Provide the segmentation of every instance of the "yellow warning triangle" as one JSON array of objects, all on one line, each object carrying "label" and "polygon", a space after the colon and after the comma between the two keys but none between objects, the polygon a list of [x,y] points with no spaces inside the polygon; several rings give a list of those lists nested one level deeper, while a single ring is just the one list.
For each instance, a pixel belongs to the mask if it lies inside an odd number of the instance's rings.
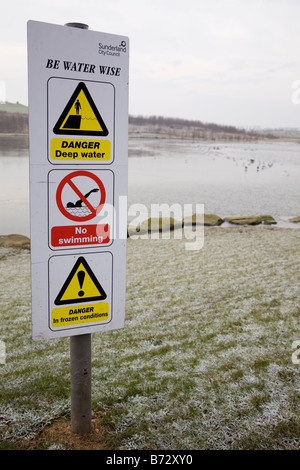
[{"label": "yellow warning triangle", "polygon": [[108,130],[91,96],[84,82],[80,82],[69,100],[56,124],[53,129],[54,134],[77,135],[91,135],[108,136]]},{"label": "yellow warning triangle", "polygon": [[71,271],[63,286],[55,300],[55,305],[70,304],[94,301],[99,300],[106,300],[106,294],[84,257],[79,257]]}]

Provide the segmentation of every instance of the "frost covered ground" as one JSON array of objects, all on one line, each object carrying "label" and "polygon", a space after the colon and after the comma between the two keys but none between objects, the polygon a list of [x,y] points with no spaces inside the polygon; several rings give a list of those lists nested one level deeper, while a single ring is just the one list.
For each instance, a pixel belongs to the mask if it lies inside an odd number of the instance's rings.
[{"label": "frost covered ground", "polygon": [[[129,449],[300,449],[300,443],[300,365],[292,362],[292,342],[300,339],[299,308],[300,278],[300,231],[296,229],[281,229],[274,227],[206,228],[204,246],[200,251],[186,251],[184,240],[128,240],[128,256],[126,322],[124,330],[92,335],[92,395],[94,412],[100,414],[112,448]],[[30,253],[0,248],[0,308],[1,328],[0,339],[6,346],[6,364],[0,364],[0,425],[1,447],[17,447],[21,441],[33,439],[45,425],[70,414],[69,367],[69,338],[39,342],[31,341],[30,278]]]}]

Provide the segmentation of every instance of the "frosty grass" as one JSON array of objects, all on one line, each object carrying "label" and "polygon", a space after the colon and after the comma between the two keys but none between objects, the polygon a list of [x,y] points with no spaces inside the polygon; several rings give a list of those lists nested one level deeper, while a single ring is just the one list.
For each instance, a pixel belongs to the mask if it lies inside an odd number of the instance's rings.
[{"label": "frosty grass", "polygon": [[[126,323],[124,329],[92,335],[92,395],[94,412],[101,411],[103,423],[113,440],[114,448],[129,449],[300,449],[299,401],[299,383],[300,365],[292,362],[292,341],[300,339],[299,315],[300,271],[300,230],[258,226],[252,227],[206,229],[203,250],[187,252],[184,240],[128,240]],[[34,437],[46,425],[63,415],[70,416],[69,337],[34,343],[31,336],[30,255],[25,251],[16,251],[0,248],[0,309],[1,327],[0,340],[6,344],[6,364],[0,364],[0,435],[2,441],[16,442]]]}]

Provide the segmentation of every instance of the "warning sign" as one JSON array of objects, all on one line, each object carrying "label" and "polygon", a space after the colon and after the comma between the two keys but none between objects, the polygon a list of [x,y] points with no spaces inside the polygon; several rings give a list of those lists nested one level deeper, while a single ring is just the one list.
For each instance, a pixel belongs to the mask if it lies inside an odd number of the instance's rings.
[{"label": "warning sign", "polygon": [[56,305],[80,303],[101,300],[105,300],[107,296],[98,280],[91,269],[84,257],[79,257],[54,302]]},{"label": "warning sign", "polygon": [[109,318],[109,304],[106,302],[99,304],[91,304],[74,308],[64,307],[56,308],[52,310],[51,321],[51,326],[55,328],[64,326],[80,325],[84,323],[90,323],[102,321],[107,321]]},{"label": "warning sign", "polygon": [[53,247],[67,247],[87,245],[99,245],[108,244],[110,241],[110,224],[98,224],[86,225],[62,226],[55,226],[51,228],[51,243]]},{"label": "warning sign", "polygon": [[53,160],[56,160],[75,163],[77,161],[89,162],[91,161],[96,162],[105,161],[109,161],[111,157],[111,145],[109,140],[92,140],[53,138],[50,145],[50,153]]},{"label": "warning sign", "polygon": [[51,77],[48,82],[48,157],[51,162],[56,164],[72,164],[76,163],[85,164],[101,163],[105,164],[113,162],[114,157],[115,111],[115,88],[111,83],[71,80],[67,80],[63,78]]},{"label": "warning sign", "polygon": [[[102,208],[105,202],[106,196],[105,188],[101,180],[93,173],[89,171],[76,171],[67,175],[60,183],[57,189],[56,197],[57,205],[64,216],[73,221],[84,221],[92,219],[98,215]],[[68,186],[74,193],[70,201],[63,203],[63,194],[65,186]],[[93,205],[89,199],[92,194],[97,194],[96,201]],[[86,194],[83,189],[86,185],[87,183],[91,189]],[[74,182],[74,178],[82,177],[79,182]],[[81,180],[85,178],[87,182]]]},{"label": "warning sign", "polygon": [[83,256],[65,255],[54,256],[50,259],[49,266],[49,272],[51,277],[55,272],[56,278],[52,277],[52,282],[49,286],[50,297],[49,298],[49,325],[52,330],[75,328],[85,326],[91,326],[97,323],[109,323],[112,319],[112,284],[113,258],[110,252],[103,252],[101,253],[90,253]]},{"label": "warning sign", "polygon": [[[129,39],[123,36],[29,20],[27,27],[28,31],[28,79],[30,119],[30,201],[31,253],[32,329],[32,338],[36,341],[108,331],[124,327],[125,316],[128,170],[128,96],[129,74]],[[98,44],[105,44],[111,50],[120,50],[117,54],[99,55]]]},{"label": "warning sign", "polygon": [[77,86],[69,101],[65,107],[53,130],[55,134],[76,135],[108,136],[108,130],[84,82],[80,82]]},{"label": "warning sign", "polygon": [[59,169],[51,171],[48,176],[48,182],[49,238],[49,247],[54,250],[76,247],[85,247],[109,245],[112,244],[114,219],[114,173],[110,170],[85,170],[71,171]]}]

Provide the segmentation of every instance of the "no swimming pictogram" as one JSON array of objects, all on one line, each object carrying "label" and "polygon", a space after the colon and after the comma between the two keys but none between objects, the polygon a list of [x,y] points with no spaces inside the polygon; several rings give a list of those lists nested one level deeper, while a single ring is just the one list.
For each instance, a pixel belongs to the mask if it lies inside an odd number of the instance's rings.
[{"label": "no swimming pictogram", "polygon": [[[105,188],[100,178],[90,171],[79,170],[68,174],[61,181],[58,186],[56,193],[56,200],[58,208],[63,215],[72,221],[81,222],[90,220],[96,217],[102,209],[106,199],[106,193]],[[92,196],[93,201],[90,200]]]},{"label": "no swimming pictogram", "polygon": [[107,245],[111,243],[111,239],[114,216],[114,173],[110,170],[76,170],[69,171],[65,169],[55,169],[50,172],[48,176],[48,185],[49,245],[52,249],[58,249],[80,247]]}]

